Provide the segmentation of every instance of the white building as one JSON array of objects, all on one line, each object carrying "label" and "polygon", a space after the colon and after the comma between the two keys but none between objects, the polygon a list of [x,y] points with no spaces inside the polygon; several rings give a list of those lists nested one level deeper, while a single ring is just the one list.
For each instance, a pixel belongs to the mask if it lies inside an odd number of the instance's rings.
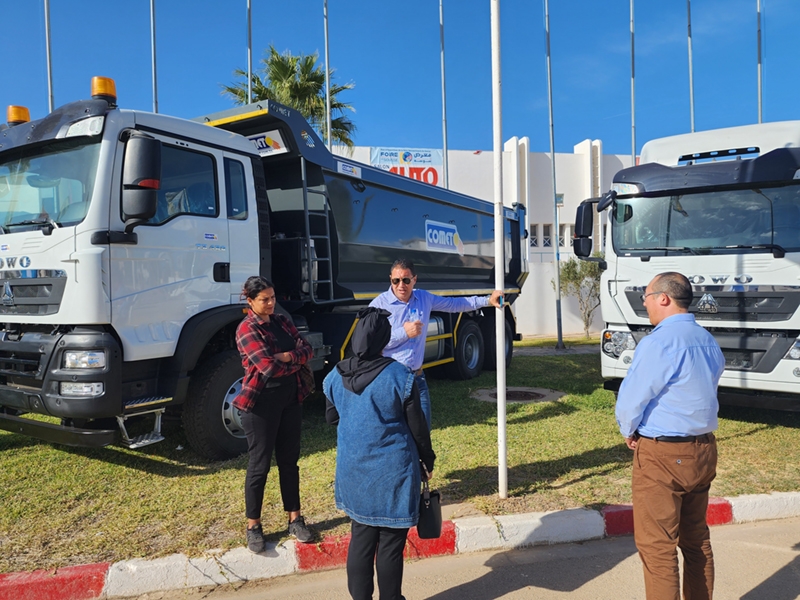
[{"label": "white building", "polygon": [[[517,201],[527,205],[530,250],[529,260],[530,274],[520,297],[514,305],[519,332],[525,336],[555,336],[557,332],[556,319],[556,297],[553,282],[555,275],[553,246],[558,239],[561,261],[572,256],[570,241],[577,206],[585,199],[599,196],[610,188],[612,179],[616,172],[631,165],[631,155],[603,155],[601,140],[586,140],[576,145],[572,154],[556,153],[556,184],[559,207],[557,236],[554,224],[554,196],[552,188],[551,162],[549,153],[530,153],[528,138],[514,138],[505,143],[503,160],[504,182],[504,204],[510,206]],[[491,151],[470,151],[450,150],[448,154],[448,180],[452,190],[493,202],[493,156]],[[583,325],[576,298],[562,296],[562,331],[565,336],[583,334]],[[349,158],[370,165],[373,152],[372,147],[356,147]],[[595,248],[603,249],[606,214],[596,221]],[[594,331],[602,328],[599,308],[595,314]],[[435,167],[441,181],[441,166]]]}]

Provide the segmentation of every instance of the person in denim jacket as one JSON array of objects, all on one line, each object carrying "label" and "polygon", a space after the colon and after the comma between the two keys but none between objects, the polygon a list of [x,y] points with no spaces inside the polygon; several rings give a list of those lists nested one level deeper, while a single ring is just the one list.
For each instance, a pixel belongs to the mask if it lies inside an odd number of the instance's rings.
[{"label": "person in denim jacket", "polygon": [[323,387],[327,400],[326,420],[332,424],[338,424],[335,487],[335,505],[351,518],[351,536],[347,560],[348,589],[353,600],[371,599],[373,592],[373,562],[377,568],[378,586],[381,600],[402,600],[403,551],[408,530],[418,522],[422,469],[433,472],[435,458],[414,375],[408,368],[381,353],[392,335],[388,311],[368,307],[360,312],[351,346],[356,356],[341,361],[324,380]]}]

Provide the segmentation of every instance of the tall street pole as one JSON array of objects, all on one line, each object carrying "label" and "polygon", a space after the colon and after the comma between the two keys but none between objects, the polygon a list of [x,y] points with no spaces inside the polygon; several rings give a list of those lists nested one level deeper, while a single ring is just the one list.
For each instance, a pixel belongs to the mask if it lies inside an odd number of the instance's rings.
[{"label": "tall street pole", "polygon": [[251,6],[251,0],[247,0],[247,100],[246,104],[252,103],[252,29]]},{"label": "tall street pole", "polygon": [[443,13],[443,0],[439,0],[440,34],[441,77],[442,99],[442,116],[443,138],[443,184],[446,189],[449,189],[448,152],[446,106],[446,91],[445,68],[444,20]]},{"label": "tall street pole", "polygon": [[636,145],[635,122],[635,81],[634,30],[634,0],[630,0],[630,34],[631,56],[631,142],[632,146],[631,150],[632,166],[636,166]]},{"label": "tall street pole", "polygon": [[691,0],[687,0],[687,21],[688,43],[689,80],[690,110],[690,127],[691,133],[695,131],[694,98],[693,75],[692,35],[691,22]]},{"label": "tall street pole", "polygon": [[153,106],[153,112],[158,114],[157,72],[156,49],[156,32],[155,9],[155,0],[150,0],[151,41],[151,60],[152,82]]},{"label": "tall street pole", "polygon": [[331,109],[330,86],[329,48],[328,35],[328,1],[324,0],[324,29],[325,51],[325,70],[326,106],[327,145],[329,152],[332,150],[332,122]]},{"label": "tall street pole", "polygon": [[45,25],[46,41],[46,61],[48,85],[48,113],[51,113],[54,109],[54,99],[52,75],[51,50],[50,19],[49,0],[44,0]]},{"label": "tall street pole", "polygon": [[553,195],[554,229],[551,239],[555,239],[553,246],[556,296],[557,340],[556,349],[566,349],[563,342],[562,331],[561,293],[560,282],[560,230],[556,182],[556,172],[554,142],[554,126],[550,45],[549,4],[549,0],[545,0],[545,27],[546,57],[549,117],[550,152]]},{"label": "tall street pole", "polygon": [[[494,207],[494,241],[495,289],[505,290],[504,227],[503,211],[502,162],[503,155],[502,138],[501,56],[500,51],[500,0],[490,0],[491,8],[492,102],[493,125]],[[505,499],[508,495],[507,470],[506,407],[505,335],[504,309],[499,310],[495,309],[496,361],[498,444],[498,489],[500,498]]]},{"label": "tall street pole", "polygon": [[758,104],[758,123],[762,123],[762,42],[761,19],[761,0],[757,0],[757,43],[758,47],[757,52],[757,70]]}]

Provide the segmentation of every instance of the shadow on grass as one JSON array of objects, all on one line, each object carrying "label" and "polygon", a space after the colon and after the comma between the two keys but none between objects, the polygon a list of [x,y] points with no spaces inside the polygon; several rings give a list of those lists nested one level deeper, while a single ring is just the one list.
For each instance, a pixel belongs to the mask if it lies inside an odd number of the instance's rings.
[{"label": "shadow on grass", "polygon": [[[540,461],[509,467],[507,480],[510,497],[522,496],[548,489],[559,489],[592,478],[627,469],[631,461],[631,453],[623,443],[609,448],[597,448],[579,454],[552,460]],[[483,495],[497,493],[497,467],[493,465],[461,470],[456,470],[443,474],[451,481],[446,485],[439,488],[449,503],[463,501],[475,495]],[[575,471],[575,476],[568,481],[555,483],[560,479]]]},{"label": "shadow on grass", "polygon": [[767,428],[786,427],[797,429],[800,428],[800,413],[791,411],[764,408],[746,407],[730,405],[720,405],[719,417],[734,421],[765,425]]},{"label": "shadow on grass", "polygon": [[[247,463],[246,453],[232,459],[217,461],[207,459],[194,452],[188,444],[179,415],[164,415],[162,430],[165,440],[133,451],[117,445],[98,448],[74,447],[54,444],[18,434],[0,435],[0,452],[23,449],[41,445],[50,447],[56,451],[95,460],[168,478],[212,474],[231,469],[245,470]],[[324,396],[316,394],[305,402],[301,446],[301,457],[307,456],[334,448],[336,444],[336,429],[324,422]],[[127,423],[130,435],[142,433],[152,428],[152,418]]]}]

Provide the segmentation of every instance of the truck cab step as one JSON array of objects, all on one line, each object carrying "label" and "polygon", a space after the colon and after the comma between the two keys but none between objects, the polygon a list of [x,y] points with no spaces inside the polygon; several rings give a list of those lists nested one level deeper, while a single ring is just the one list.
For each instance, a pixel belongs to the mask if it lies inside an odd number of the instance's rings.
[{"label": "truck cab step", "polygon": [[132,438],[125,439],[125,435],[121,441],[121,444],[130,449],[136,449],[140,448],[163,441],[165,438],[159,431],[152,431]]},{"label": "truck cab step", "polygon": [[153,396],[144,397],[126,400],[123,405],[123,410],[125,414],[130,415],[140,413],[149,412],[156,407],[160,407],[170,402],[172,399],[171,397]]}]

